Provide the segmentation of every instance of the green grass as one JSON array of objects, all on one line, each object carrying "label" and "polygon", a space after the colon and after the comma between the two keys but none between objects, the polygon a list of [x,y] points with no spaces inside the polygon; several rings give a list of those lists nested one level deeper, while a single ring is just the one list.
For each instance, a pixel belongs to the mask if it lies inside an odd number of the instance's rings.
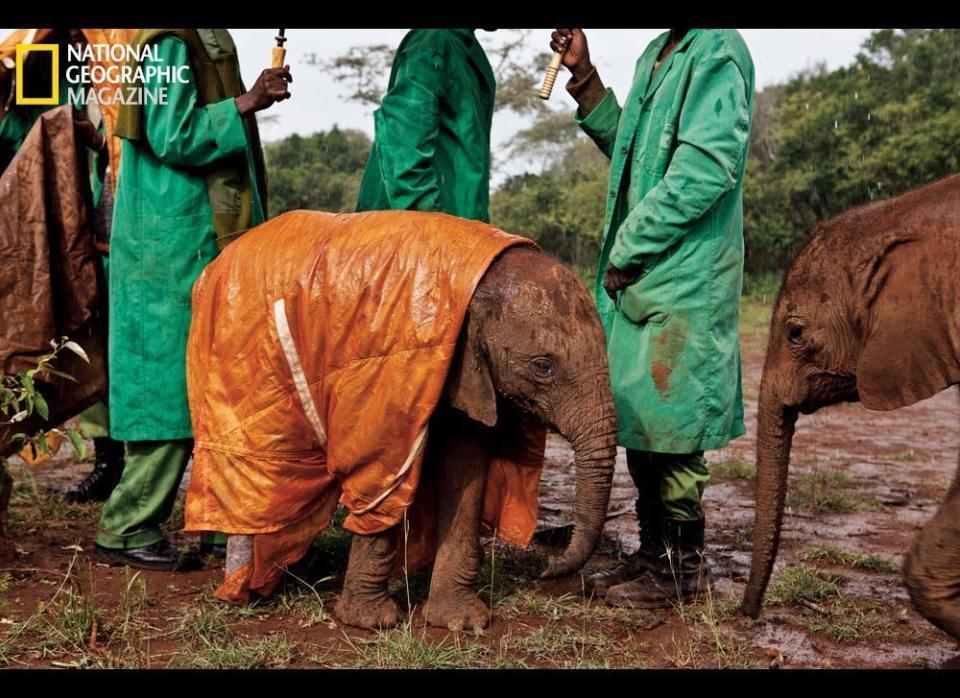
[{"label": "green grass", "polygon": [[844,576],[826,572],[806,563],[801,563],[787,566],[774,578],[768,597],[771,604],[798,604],[804,601],[816,603],[839,596],[839,586],[844,580]]},{"label": "green grass", "polygon": [[249,639],[237,636],[226,639],[215,639],[183,651],[177,655],[179,659],[177,666],[202,669],[241,669],[280,668],[288,666],[298,655],[297,645],[287,640],[285,633],[273,633],[258,639]]},{"label": "green grass", "polygon": [[857,644],[888,632],[897,622],[881,607],[873,603],[860,604],[848,598],[837,598],[824,608],[822,612],[805,611],[798,619],[799,624],[809,632],[825,636],[840,644]]},{"label": "green grass", "polygon": [[891,559],[879,554],[857,554],[842,549],[835,545],[814,545],[803,552],[800,556],[801,560],[819,562],[827,564],[841,565],[855,569],[871,572],[895,574],[899,572],[899,568]]},{"label": "green grass", "polygon": [[607,668],[625,663],[631,666],[637,666],[640,658],[623,643],[614,640],[602,631],[585,622],[579,627],[552,622],[540,626],[530,633],[517,638],[512,638],[507,644],[507,651],[512,654],[557,668]]},{"label": "green grass", "polygon": [[[416,632],[409,619],[405,623],[377,634],[375,638],[352,638],[344,634],[345,642],[353,652],[347,665],[355,668],[414,669],[442,669],[476,667],[484,665],[490,651],[481,645],[464,640],[457,635],[449,635],[437,640],[429,639],[425,626]],[[327,657],[317,657],[313,660],[323,664],[327,662]]]},{"label": "green grass", "polygon": [[729,459],[710,464],[709,467],[711,477],[720,480],[742,479],[751,480],[756,480],[756,470],[754,466],[739,459]]},{"label": "green grass", "polygon": [[786,506],[812,510],[818,512],[842,512],[867,511],[876,509],[879,505],[875,498],[858,493],[855,489],[856,481],[842,471],[826,468],[799,475],[792,483],[786,501]]},{"label": "green grass", "polygon": [[257,639],[248,639],[237,633],[228,622],[233,607],[224,604],[204,603],[199,606],[182,609],[179,625],[174,634],[185,643],[169,660],[169,666],[206,669],[234,668],[241,669],[267,668],[287,666],[297,654],[296,646],[287,640],[284,633],[273,633]]}]

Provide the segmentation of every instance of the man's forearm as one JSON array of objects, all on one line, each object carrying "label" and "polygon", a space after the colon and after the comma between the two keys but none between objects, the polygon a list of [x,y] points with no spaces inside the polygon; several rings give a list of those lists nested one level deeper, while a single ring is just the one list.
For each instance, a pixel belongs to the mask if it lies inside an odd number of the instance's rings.
[{"label": "man's forearm", "polygon": [[590,71],[579,79],[575,76],[571,77],[566,86],[567,90],[578,103],[580,117],[586,117],[598,105],[605,95],[606,89],[601,80],[595,67],[591,67]]}]

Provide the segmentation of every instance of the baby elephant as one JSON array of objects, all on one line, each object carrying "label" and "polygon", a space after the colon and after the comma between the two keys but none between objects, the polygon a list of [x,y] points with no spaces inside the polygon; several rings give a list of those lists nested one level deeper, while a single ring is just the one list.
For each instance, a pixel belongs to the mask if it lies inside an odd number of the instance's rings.
[{"label": "baby elephant", "polygon": [[[960,284],[960,175],[955,175],[895,197],[858,208],[820,224],[788,270],[774,308],[759,397],[757,450],[756,515],[751,570],[742,605],[743,612],[756,618],[775,561],[783,516],[792,438],[797,417],[840,402],[860,401],[868,410],[891,410],[915,403],[960,382]],[[960,640],[960,470],[937,514],[919,532],[905,558],[904,577],[914,605],[930,621]]]},{"label": "baby elephant", "polygon": [[[334,613],[341,623],[379,629],[399,623],[399,610],[387,592],[405,532],[400,506],[386,505],[401,492],[416,465],[415,453],[422,453],[420,481],[430,483],[408,498],[432,496],[436,536],[433,575],[423,614],[429,624],[454,630],[486,628],[490,612],[474,591],[481,563],[480,526],[491,497],[486,483],[503,480],[492,475],[504,435],[521,433],[522,423],[552,428],[572,443],[576,469],[575,531],[567,549],[550,561],[543,577],[568,575],[586,564],[602,534],[615,461],[617,429],[602,328],[590,293],[569,269],[531,243],[488,226],[439,214],[387,212],[341,215],[294,211],[264,225],[272,231],[253,230],[229,246],[195,286],[188,373],[197,444],[196,463],[187,504],[187,529],[251,534],[257,546],[256,523],[267,540],[276,526],[258,525],[253,516],[293,508],[276,499],[260,507],[256,497],[275,480],[312,477],[322,469],[344,489],[340,500],[350,511],[345,527],[354,533],[344,585]],[[382,381],[400,381],[403,391],[384,393],[378,401],[399,403],[372,421],[346,409],[343,370],[361,370],[389,350],[391,357],[403,357],[401,334],[423,335],[454,321],[447,364],[428,354],[441,368],[436,399],[431,398],[424,428],[396,424],[408,413],[405,401],[417,399],[420,371],[436,371],[428,365],[406,365],[400,377],[383,368],[378,379],[349,379],[363,387],[355,401],[382,388]],[[207,407],[206,400],[234,379],[208,376],[232,364],[206,360],[226,323],[252,333],[276,325],[264,338],[298,354],[300,360],[280,362],[281,381],[269,401],[253,404],[245,385],[228,409]],[[384,481],[397,489],[356,499],[346,460],[364,460],[347,441],[370,433],[378,445],[368,460],[385,461],[381,451],[409,434],[421,434],[399,472]],[[284,426],[283,439],[309,439],[322,458],[312,470],[302,466],[313,456],[294,443],[286,443],[284,453],[304,453],[297,462],[261,455],[273,446],[243,443],[266,413],[292,393],[299,396],[288,404],[316,403],[315,414],[297,429]],[[210,309],[211,295],[226,303],[251,290],[230,271],[241,267],[266,283],[266,296],[286,294],[285,311],[268,297],[262,316]],[[444,299],[460,283],[453,278],[476,261],[476,250],[498,239],[502,248],[483,263],[460,312]],[[233,519],[212,518],[207,511],[238,500],[233,489],[248,480],[258,482],[238,509],[259,511]],[[232,342],[246,363],[267,366],[272,361],[256,359],[256,341],[241,338]],[[270,252],[287,244],[304,246],[283,263]],[[356,350],[352,338],[361,335],[387,349]],[[243,452],[258,453],[256,474],[237,458]],[[345,351],[358,354],[341,369],[334,365]],[[311,345],[324,358],[312,369]],[[215,434],[210,422],[218,418],[228,425]],[[274,280],[278,266],[299,265]],[[350,439],[338,437],[344,423],[350,425]],[[270,438],[277,443],[280,428],[271,423]],[[238,567],[228,560],[227,581]],[[302,390],[296,387],[298,369],[303,375]],[[536,495],[536,479],[524,488]],[[216,449],[230,455],[213,461]],[[217,472],[232,471],[217,484]],[[330,519],[320,515],[319,529]],[[304,293],[283,290],[291,285]]]}]

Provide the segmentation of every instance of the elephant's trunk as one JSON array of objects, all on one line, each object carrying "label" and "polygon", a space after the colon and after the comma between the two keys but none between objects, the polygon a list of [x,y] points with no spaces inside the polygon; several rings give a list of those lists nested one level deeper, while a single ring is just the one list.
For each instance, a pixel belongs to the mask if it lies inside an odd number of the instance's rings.
[{"label": "elephant's trunk", "polygon": [[551,558],[542,578],[566,576],[580,569],[591,556],[601,536],[608,507],[616,454],[617,428],[615,412],[609,386],[609,380],[604,372],[600,388],[597,392],[599,419],[589,424],[583,424],[583,414],[591,414],[591,407],[581,402],[578,406],[577,414],[565,422],[578,425],[570,429],[564,424],[557,424],[561,434],[570,441],[574,450],[576,475],[574,528],[570,543],[561,555]]},{"label": "elephant's trunk", "polygon": [[742,613],[754,618],[759,615],[762,599],[771,575],[778,548],[786,493],[790,451],[797,417],[797,410],[784,405],[775,388],[765,381],[762,385],[758,408],[757,468],[755,523],[750,574],[740,609]]}]

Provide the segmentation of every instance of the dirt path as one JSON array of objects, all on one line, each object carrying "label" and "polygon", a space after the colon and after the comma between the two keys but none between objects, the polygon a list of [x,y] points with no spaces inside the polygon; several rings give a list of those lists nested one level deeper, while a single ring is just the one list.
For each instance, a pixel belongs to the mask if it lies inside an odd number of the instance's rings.
[{"label": "dirt path", "polygon": [[[745,306],[742,339],[748,434],[721,451],[709,454],[714,476],[707,489],[708,544],[717,584],[716,593],[704,603],[656,612],[618,610],[583,598],[581,577],[545,582],[535,580],[547,550],[542,545],[525,552],[488,544],[481,595],[494,603],[494,623],[483,635],[456,634],[425,627],[415,609],[409,625],[376,634],[337,626],[328,615],[339,589],[348,539],[341,531],[328,531],[318,542],[318,565],[304,570],[270,603],[247,609],[232,609],[210,599],[223,567],[212,559],[205,570],[185,574],[137,573],[101,564],[91,553],[99,506],[69,506],[51,495],[81,480],[90,465],[69,462],[69,453],[31,473],[20,467],[11,517],[20,555],[15,562],[0,568],[0,666],[254,667],[258,666],[503,667],[933,667],[956,661],[960,646],[913,611],[897,570],[912,535],[934,512],[955,470],[960,442],[960,407],[954,390],[893,413],[871,413],[856,405],[840,406],[800,419],[795,440],[788,508],[779,558],[765,612],[756,623],[734,613],[747,576],[753,515],[753,454],[757,392],[765,342],[767,311],[756,304]],[[543,526],[569,522],[572,499],[572,452],[563,441],[551,437],[541,494]],[[610,511],[627,513],[607,523],[608,538],[585,571],[613,566],[620,547],[629,552],[636,544],[632,486],[620,453]],[[428,582],[425,572],[393,585],[400,606],[423,604]]]}]

